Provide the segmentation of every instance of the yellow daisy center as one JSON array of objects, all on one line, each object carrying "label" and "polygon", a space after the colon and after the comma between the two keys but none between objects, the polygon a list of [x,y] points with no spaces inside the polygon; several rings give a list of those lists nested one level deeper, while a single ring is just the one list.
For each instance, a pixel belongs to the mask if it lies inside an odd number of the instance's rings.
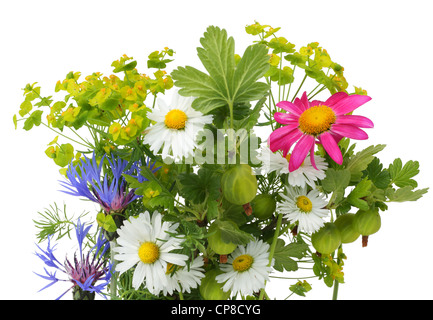
[{"label": "yellow daisy center", "polygon": [[299,129],[303,132],[310,135],[318,135],[330,129],[331,125],[336,121],[336,116],[334,112],[330,107],[323,105],[314,106],[304,111],[299,118]]},{"label": "yellow daisy center", "polygon": [[297,207],[303,212],[305,213],[309,213],[312,209],[312,203],[310,199],[308,197],[304,196],[299,196],[296,203]]},{"label": "yellow daisy center", "polygon": [[187,115],[182,111],[178,109],[174,109],[169,111],[166,115],[164,120],[165,124],[168,128],[175,129],[177,130],[185,128],[185,126],[187,119]]},{"label": "yellow daisy center", "polygon": [[238,256],[236,259],[235,258],[232,264],[234,270],[239,272],[243,272],[249,269],[251,266],[254,260],[250,255],[246,254]]},{"label": "yellow daisy center", "polygon": [[176,265],[175,265],[171,263],[167,263],[167,265],[166,274],[168,275],[172,273],[176,270]]},{"label": "yellow daisy center", "polygon": [[144,242],[140,247],[138,251],[138,254],[141,261],[146,264],[151,264],[155,262],[159,257],[159,248],[155,243],[151,242]]}]

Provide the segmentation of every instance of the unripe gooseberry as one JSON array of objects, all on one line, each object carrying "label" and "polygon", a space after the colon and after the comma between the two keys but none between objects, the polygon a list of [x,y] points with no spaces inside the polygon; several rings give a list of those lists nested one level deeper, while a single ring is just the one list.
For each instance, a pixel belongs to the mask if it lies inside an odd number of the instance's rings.
[{"label": "unripe gooseberry", "polygon": [[351,243],[355,241],[360,235],[360,234],[357,230],[356,231],[353,223],[355,216],[356,215],[352,213],[348,213],[346,214],[340,215],[334,222],[340,232],[341,238],[341,242],[344,243]]},{"label": "unripe gooseberry", "polygon": [[276,200],[271,195],[267,194],[259,194],[261,195],[257,195],[251,203],[252,209],[252,214],[257,218],[261,220],[264,220],[270,218],[275,211],[276,209]]},{"label": "unripe gooseberry", "polygon": [[[207,232],[211,235],[208,238],[208,243],[210,248],[216,253],[220,255],[227,255],[234,251],[236,249],[237,245],[231,242],[227,243],[223,241],[221,236],[221,232],[216,223],[211,224]],[[233,226],[237,228],[237,226],[235,222],[231,221],[227,221],[227,223],[233,224]]]},{"label": "unripe gooseberry", "polygon": [[226,171],[222,176],[221,181],[221,188],[224,196],[230,203],[238,205],[243,205],[253,200],[256,195],[258,186],[256,177],[253,174],[252,169],[249,165],[245,164],[237,164],[231,168]]},{"label": "unripe gooseberry", "polygon": [[215,280],[216,276],[224,272],[218,269],[211,269],[206,272],[204,277],[201,282],[199,289],[201,296],[206,300],[227,300],[230,296],[230,291],[224,292],[222,288],[223,284],[219,283]]},{"label": "unripe gooseberry", "polygon": [[313,247],[322,255],[327,255],[332,253],[340,246],[341,242],[341,236],[339,231],[335,224],[330,222],[327,222],[317,231],[312,234],[311,239]]},{"label": "unripe gooseberry", "polygon": [[366,248],[368,241],[368,236],[373,234],[380,230],[381,224],[381,218],[379,214],[378,209],[370,210],[364,211],[365,210],[360,210],[355,214],[354,223],[355,230],[362,235],[362,246]]}]

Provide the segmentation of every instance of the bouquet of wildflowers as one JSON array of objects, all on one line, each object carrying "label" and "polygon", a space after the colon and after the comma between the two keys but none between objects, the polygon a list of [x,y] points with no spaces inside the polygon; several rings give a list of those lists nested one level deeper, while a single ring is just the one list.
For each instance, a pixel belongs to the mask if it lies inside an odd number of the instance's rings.
[{"label": "bouquet of wildflowers", "polygon": [[[265,288],[270,278],[284,272],[297,272],[301,264],[310,263],[312,274],[334,289],[336,299],[339,284],[344,282],[345,247],[352,245],[372,246],[369,237],[380,230],[381,218],[391,202],[417,201],[428,189],[419,189],[414,177],[420,172],[417,160],[403,163],[399,157],[389,164],[382,164],[378,154],[385,149],[384,143],[359,150],[354,140],[366,140],[375,120],[361,115],[363,108],[372,107],[366,90],[348,85],[342,67],[316,42],[297,48],[274,28],[257,22],[244,28],[255,40],[240,54],[235,53],[235,40],[223,29],[210,25],[201,38],[197,53],[202,66],[178,66],[170,73],[166,73],[167,64],[172,63],[175,52],[168,48],[150,53],[147,62],[148,73],[140,73],[137,61],[125,55],[112,63],[113,73],[109,76],[96,72],[81,78],[80,72],[69,72],[65,79],[56,83],[54,91],[63,96],[59,99],[43,95],[37,83],[26,85],[18,114],[14,116],[15,128],[22,120],[24,131],[42,125],[56,133],[44,153],[60,168],[60,188],[67,195],[96,203],[99,210],[91,215],[89,222],[68,217],[57,205],[50,205],[35,223],[38,231],[36,253],[42,260],[35,273],[48,281],[46,288],[62,280],[71,283],[68,291],[59,293],[59,299],[70,291],[75,299],[95,299],[96,294],[109,299],[211,300],[222,299],[271,299]],[[57,257],[55,241],[74,230],[79,246],[72,258]],[[304,295],[312,288],[308,282],[299,280],[288,287],[288,294]]]}]

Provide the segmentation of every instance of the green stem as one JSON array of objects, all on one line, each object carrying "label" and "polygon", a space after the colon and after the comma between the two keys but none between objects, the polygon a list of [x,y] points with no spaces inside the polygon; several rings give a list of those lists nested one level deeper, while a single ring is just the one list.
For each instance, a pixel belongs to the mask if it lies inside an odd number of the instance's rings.
[{"label": "green stem", "polygon": [[115,267],[114,250],[113,250],[116,246],[116,242],[114,241],[110,241],[110,254],[112,265],[113,274],[112,274],[110,286],[110,294],[111,300],[113,300],[117,299],[117,275],[115,271]]},{"label": "green stem", "polygon": [[[339,283],[337,279],[334,280],[334,284],[332,300],[337,300],[338,294]],[[340,244],[340,245],[337,252],[337,264],[339,265],[341,261],[340,260],[338,253],[338,251],[342,248],[342,244]]]},{"label": "green stem", "polygon": [[182,287],[181,290],[178,291],[179,297],[180,300],[184,300],[184,297],[182,291]]},{"label": "green stem", "polygon": [[228,106],[229,104],[230,118],[230,128],[233,129],[234,120],[233,111],[233,103],[234,102],[230,101],[229,102]]},{"label": "green stem", "polygon": [[337,280],[334,280],[334,286],[332,300],[337,300],[338,292],[338,290],[339,284]]},{"label": "green stem", "polygon": [[[292,86],[293,80],[291,83],[290,81],[289,87],[285,100],[288,101],[290,93],[290,91]],[[292,75],[294,78],[294,74],[296,69],[296,64],[293,69]]]},{"label": "green stem", "polygon": [[46,124],[42,122],[40,123],[42,124],[48,128],[53,131],[57,134],[62,136],[76,143],[86,147],[89,148],[89,147],[92,148],[92,146],[84,144],[63,134],[55,130]]},{"label": "green stem", "polygon": [[292,102],[293,102],[299,92],[305,81],[307,77],[306,73],[301,83],[293,97],[291,101]]},{"label": "green stem", "polygon": [[[269,259],[268,267],[270,267],[272,263],[272,260],[274,255],[277,242],[279,236],[279,232],[282,224],[282,219],[283,215],[280,213],[277,218],[277,222],[274,234],[272,243],[270,248]],[[263,298],[265,294],[265,290],[263,287],[260,292],[259,299],[259,300],[263,300]],[[265,282],[265,287],[266,285],[266,280]]]}]

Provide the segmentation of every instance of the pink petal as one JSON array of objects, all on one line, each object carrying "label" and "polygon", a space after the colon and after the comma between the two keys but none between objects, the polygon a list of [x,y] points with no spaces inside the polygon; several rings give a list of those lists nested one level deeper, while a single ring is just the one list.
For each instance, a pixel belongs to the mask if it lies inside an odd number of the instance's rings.
[{"label": "pink petal", "polygon": [[352,125],[340,124],[333,124],[331,130],[332,132],[352,139],[363,140],[369,139],[368,138],[368,136],[366,132],[359,128]]},{"label": "pink petal", "polygon": [[362,116],[356,115],[341,115],[339,116],[338,116],[335,123],[338,124],[348,124],[356,126],[363,128],[373,128],[374,126],[373,122],[368,118]]},{"label": "pink petal", "polygon": [[275,130],[269,137],[268,141],[271,152],[275,152],[278,150],[283,150],[283,155],[286,156],[292,145],[295,142],[299,139],[302,133],[299,129],[286,126]]},{"label": "pink petal", "polygon": [[292,103],[288,101],[281,101],[277,103],[276,106],[294,114],[300,116],[303,111],[299,106]]},{"label": "pink petal", "polygon": [[315,140],[314,136],[304,134],[299,140],[294,148],[294,149],[291,155],[289,163],[289,172],[291,172],[298,169],[301,165],[302,164],[311,148],[314,148],[314,144]]},{"label": "pink petal", "polygon": [[338,102],[339,101],[347,97],[348,95],[347,93],[343,92],[338,92],[334,94],[323,103],[323,104],[327,106],[331,106]]},{"label": "pink petal", "polygon": [[312,165],[314,169],[319,170],[316,165],[315,162],[314,151],[315,143],[314,143],[311,148],[310,151],[310,159],[311,165]]},{"label": "pink petal", "polygon": [[309,105],[310,107],[315,106],[324,105],[324,102],[318,100],[314,100],[310,102],[309,101]]},{"label": "pink petal", "polygon": [[333,106],[329,106],[333,109],[337,116],[345,114],[351,112],[360,106],[367,102],[371,100],[371,97],[363,95],[350,95],[334,104]]},{"label": "pink petal", "polygon": [[277,112],[274,114],[274,118],[278,123],[283,124],[290,124],[288,123],[298,124],[299,116],[292,114]]},{"label": "pink petal", "polygon": [[325,132],[320,135],[320,140],[325,150],[329,155],[337,164],[341,165],[343,161],[343,158],[340,150],[337,143],[334,138],[329,132]]},{"label": "pink petal", "polygon": [[304,107],[303,111],[304,110],[305,110],[309,108],[309,102],[307,96],[307,92],[306,94],[305,90],[300,100]]}]

